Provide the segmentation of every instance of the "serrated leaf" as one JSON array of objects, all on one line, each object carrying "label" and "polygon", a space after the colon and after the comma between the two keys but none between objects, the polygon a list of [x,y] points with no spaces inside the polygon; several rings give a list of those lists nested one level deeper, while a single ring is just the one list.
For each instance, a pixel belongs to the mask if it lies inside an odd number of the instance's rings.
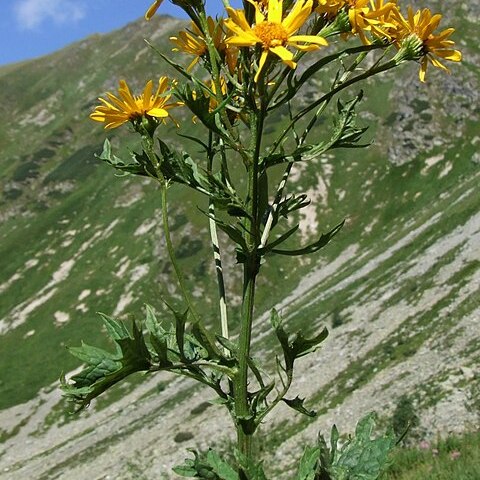
[{"label": "serrated leaf", "polygon": [[186,459],[184,464],[173,468],[173,471],[179,475],[189,477],[201,478],[207,480],[238,480],[238,473],[214,451],[210,450],[205,454],[201,454],[193,450],[189,450],[194,454],[194,459]]},{"label": "serrated leaf", "polygon": [[287,372],[292,370],[296,359],[316,350],[320,344],[328,337],[328,331],[325,327],[317,336],[310,338],[305,338],[301,331],[296,334],[294,340],[290,341],[289,336],[283,327],[281,317],[275,309],[272,309],[271,314],[271,322],[284,354],[285,366]]},{"label": "serrated leaf", "polygon": [[299,224],[298,224],[293,227],[270,243],[269,242],[263,250],[265,254],[267,253],[285,241],[298,230],[299,226]]},{"label": "serrated leaf", "polygon": [[325,326],[320,333],[314,337],[310,338],[305,338],[302,332],[298,332],[295,338],[291,344],[291,349],[293,354],[295,358],[299,358],[303,356],[316,350],[320,344],[328,337],[328,330]]},{"label": "serrated leaf", "polygon": [[289,337],[287,333],[283,327],[282,320],[279,314],[276,309],[272,309],[270,319],[275,332],[283,351],[287,366],[287,369],[291,369],[293,366],[293,359],[291,358],[290,351]]},{"label": "serrated leaf", "polygon": [[337,446],[339,436],[335,425],[332,429],[331,440],[331,450],[329,454],[325,442],[319,441],[321,466],[320,471],[329,476],[325,478],[340,479],[377,480],[384,470],[388,463],[388,455],[395,446],[396,440],[393,432],[388,432],[384,435],[376,438],[372,438],[375,425],[375,414],[369,414],[358,422],[356,429],[355,436],[351,437],[339,450]]},{"label": "serrated leaf", "polygon": [[118,170],[124,175],[133,174],[143,176],[156,175],[152,167],[148,168],[149,162],[141,161],[145,159],[140,155],[132,152],[132,158],[133,162],[130,163],[126,162],[113,154],[111,144],[107,137],[104,142],[103,147],[103,152],[99,155],[95,155],[96,157]]},{"label": "serrated leaf", "polygon": [[165,367],[169,366],[173,363],[168,358],[168,345],[167,334],[157,319],[152,307],[149,305],[145,305],[146,313],[145,325],[150,335],[150,342],[154,350],[158,357],[159,367]]},{"label": "serrated leaf", "polygon": [[255,413],[259,411],[259,406],[263,404],[266,400],[271,391],[273,390],[275,386],[275,382],[271,382],[271,383],[265,386],[256,392],[253,396],[252,405],[252,409]]},{"label": "serrated leaf", "polygon": [[212,469],[215,474],[222,480],[238,480],[239,478],[237,472],[227,463],[221,459],[217,452],[213,450],[209,450],[206,457],[207,463]]},{"label": "serrated leaf", "polygon": [[319,239],[315,242],[307,246],[303,247],[299,249],[291,250],[287,250],[271,249],[271,252],[277,254],[289,256],[297,256],[315,253],[316,252],[328,244],[331,240],[340,230],[343,226],[345,222],[344,219],[341,223],[336,226],[330,231],[325,234],[322,234]]},{"label": "serrated leaf", "polygon": [[248,458],[236,449],[235,454],[239,465],[245,473],[248,480],[268,480],[264,472],[262,462],[256,462],[254,458],[246,459]]},{"label": "serrated leaf", "polygon": [[332,427],[331,433],[331,437],[330,441],[331,445],[331,463],[334,463],[333,462],[336,457],[338,449],[338,443],[340,436],[337,428],[335,424]]},{"label": "serrated leaf", "polygon": [[86,367],[78,374],[74,375],[68,382],[63,378],[62,388],[66,397],[78,404],[80,409],[89,404],[91,400],[99,395],[113,385],[135,372],[148,370],[151,365],[151,357],[143,337],[141,330],[136,323],[132,321],[132,335],[124,325],[107,316],[102,314],[103,319],[109,336],[114,342],[116,349],[114,354],[99,348],[84,344],[80,347],[69,348],[72,354],[86,363]]},{"label": "serrated leaf", "polygon": [[207,351],[209,359],[214,360],[219,359],[224,357],[222,353],[215,343],[213,335],[199,322],[195,322],[192,327],[192,334],[203,348]]},{"label": "serrated leaf", "polygon": [[298,195],[293,194],[288,196],[283,200],[279,203],[276,214],[276,218],[274,224],[278,223],[278,217],[283,216],[284,218],[288,218],[289,214],[295,211],[303,208],[307,206],[311,203],[306,194],[302,194]]},{"label": "serrated leaf", "polygon": [[295,477],[295,480],[315,480],[316,476],[316,469],[319,457],[319,449],[315,447],[306,447],[303,455],[300,461],[298,471]]},{"label": "serrated leaf", "polygon": [[293,399],[290,399],[282,398],[282,401],[288,405],[291,408],[305,415],[314,418],[317,414],[317,412],[313,410],[308,410],[304,407],[303,403],[305,400],[297,396]]},{"label": "serrated leaf", "polygon": [[[194,466],[188,465],[190,464],[184,464],[186,465],[181,465],[175,466],[172,468],[173,472],[180,476],[192,478],[197,476],[197,471]],[[187,459],[186,462],[188,461]]]},{"label": "serrated leaf", "polygon": [[181,361],[188,361],[185,350],[185,333],[186,325],[188,314],[188,307],[183,313],[177,310],[169,304],[165,302],[167,306],[173,314],[175,319],[175,332],[176,346],[180,355]]},{"label": "serrated leaf", "polygon": [[231,355],[234,356],[238,350],[238,349],[237,345],[232,342],[228,339],[218,334],[215,335],[215,336],[218,342],[225,348],[230,351]]}]

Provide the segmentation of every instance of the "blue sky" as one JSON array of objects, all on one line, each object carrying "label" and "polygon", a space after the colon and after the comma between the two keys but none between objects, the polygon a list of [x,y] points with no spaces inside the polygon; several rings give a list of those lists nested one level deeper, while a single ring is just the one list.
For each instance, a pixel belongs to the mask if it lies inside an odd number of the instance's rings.
[{"label": "blue sky", "polygon": [[[68,44],[81,39],[93,33],[105,33],[122,26],[142,16],[154,0],[0,0],[0,66],[44,55],[60,49]],[[179,17],[185,16],[181,9],[172,5],[169,1],[165,0],[158,13],[170,14]],[[207,4],[211,13],[216,13],[222,9],[222,0],[207,0]]]}]

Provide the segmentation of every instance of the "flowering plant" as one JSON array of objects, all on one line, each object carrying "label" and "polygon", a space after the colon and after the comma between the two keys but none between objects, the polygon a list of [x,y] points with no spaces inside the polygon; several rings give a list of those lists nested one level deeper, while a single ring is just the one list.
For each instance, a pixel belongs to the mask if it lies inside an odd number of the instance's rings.
[{"label": "flowering plant", "polygon": [[[178,80],[161,76],[156,91],[152,80],[147,82],[142,94],[134,95],[125,81],[121,79],[118,94],[108,93],[91,115],[92,120],[104,123],[107,130],[129,123],[142,140],[143,151],[127,162],[115,156],[107,139],[101,159],[123,173],[149,177],[159,185],[162,203],[162,220],[168,253],[183,297],[184,309],[170,307],[173,323],[168,329],[148,305],[143,322],[133,322],[132,332],[123,323],[103,315],[107,331],[116,344],[116,354],[85,345],[70,351],[87,364],[84,370],[62,383],[65,394],[82,408],[107,389],[136,371],[153,372],[163,370],[186,376],[211,388],[230,414],[238,437],[234,464],[230,464],[212,451],[188,461],[175,472],[199,478],[252,480],[266,478],[262,465],[252,450],[252,437],[280,401],[302,414],[313,415],[299,398],[288,398],[296,360],[316,350],[328,335],[326,328],[309,339],[300,332],[289,334],[278,311],[271,311],[271,322],[283,354],[274,373],[268,376],[251,349],[256,287],[262,264],[272,255],[287,256],[311,255],[325,247],[344,225],[342,221],[315,241],[297,248],[286,248],[286,241],[294,238],[298,225],[290,227],[285,218],[309,204],[306,194],[286,194],[290,172],[295,163],[309,161],[332,149],[360,147],[364,129],[356,124],[355,108],[362,97],[361,92],[349,100],[338,100],[334,124],[329,134],[320,141],[311,134],[333,99],[353,85],[412,60],[420,64],[419,80],[424,83],[428,64],[446,71],[444,60],[459,62],[462,56],[450,39],[452,28],[435,33],[442,17],[425,9],[415,12],[410,6],[405,14],[395,0],[243,0],[243,9],[234,9],[224,0],[225,17],[214,19],[206,15],[205,0],[170,0],[188,14],[192,25],[171,39],[175,50],[194,57],[187,67],[159,52],[162,58],[178,72]],[[177,261],[169,227],[168,191],[177,187],[190,188],[209,199],[205,219],[209,224],[217,279],[219,330],[214,332],[203,323]],[[377,478],[395,441],[391,434],[371,440],[374,418],[370,415],[359,422],[355,437],[338,449],[338,432],[333,427],[330,450],[321,436],[317,446],[305,449],[296,479]],[[231,337],[218,229],[235,245],[237,262],[243,270],[241,321],[235,327],[238,335]],[[195,142],[204,154],[203,162],[187,151],[176,150],[161,139],[162,125],[171,120],[182,131],[173,114],[176,109],[188,109],[206,132],[206,140],[179,133]],[[307,105],[298,107],[294,100],[315,75],[335,69],[328,88]],[[288,110],[289,124],[271,144],[265,145],[265,128],[278,116],[280,108]],[[246,188],[239,188],[231,173],[233,163],[243,163]],[[274,191],[268,180],[268,172],[279,165],[285,171]],[[162,2],[155,1],[145,15],[150,20]]]}]

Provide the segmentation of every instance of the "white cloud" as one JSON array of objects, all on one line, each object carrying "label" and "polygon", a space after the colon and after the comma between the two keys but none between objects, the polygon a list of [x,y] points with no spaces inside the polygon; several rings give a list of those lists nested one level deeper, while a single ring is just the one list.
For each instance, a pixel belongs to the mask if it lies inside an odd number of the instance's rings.
[{"label": "white cloud", "polygon": [[52,22],[58,25],[76,22],[84,18],[86,13],[84,4],[75,0],[19,0],[14,7],[16,18],[19,25],[22,29],[30,30],[35,28],[46,22]]}]

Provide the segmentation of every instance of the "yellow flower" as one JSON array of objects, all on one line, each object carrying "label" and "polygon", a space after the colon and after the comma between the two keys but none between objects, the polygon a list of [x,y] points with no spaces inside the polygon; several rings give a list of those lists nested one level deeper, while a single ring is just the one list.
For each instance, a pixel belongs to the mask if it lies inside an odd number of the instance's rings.
[{"label": "yellow flower", "polygon": [[[183,31],[179,32],[178,36],[173,36],[169,39],[178,46],[173,51],[181,51],[196,56],[194,59],[187,68],[187,71],[191,70],[201,57],[207,55],[208,51],[207,41],[203,33],[197,25],[192,20],[190,31]],[[214,46],[221,56],[225,57],[230,68],[231,57],[234,53],[232,47],[228,47],[225,42],[226,37],[223,26],[223,19],[220,19],[216,22],[212,17],[208,17],[207,20],[209,34],[213,41]]]},{"label": "yellow flower", "polygon": [[363,44],[367,45],[371,44],[370,39],[366,36],[365,32],[369,32],[379,38],[391,39],[390,31],[396,29],[397,25],[394,14],[398,11],[394,0],[390,2],[382,0],[347,0],[349,18],[353,34],[358,34]]},{"label": "yellow flower", "polygon": [[444,65],[435,57],[439,57],[446,60],[457,62],[461,61],[462,57],[461,52],[452,48],[455,44],[449,38],[454,31],[453,27],[442,31],[436,35],[433,33],[437,28],[443,15],[437,14],[433,15],[429,9],[418,10],[414,15],[413,9],[409,6],[407,20],[399,13],[400,28],[397,34],[397,43],[413,34],[421,40],[423,44],[423,51],[419,75],[420,81],[425,82],[425,79],[428,63],[449,73],[448,68]]},{"label": "yellow flower", "polygon": [[283,0],[268,0],[268,6],[263,2],[261,9],[257,3],[252,3],[255,8],[255,24],[251,27],[246,18],[244,10],[227,9],[230,18],[225,20],[225,25],[234,33],[225,41],[229,44],[238,47],[246,47],[260,45],[262,50],[259,61],[259,65],[254,79],[257,81],[264,66],[270,52],[276,55],[289,67],[295,68],[296,64],[293,60],[294,54],[285,47],[292,46],[300,50],[307,51],[317,49],[321,45],[327,45],[327,41],[323,37],[310,35],[294,35],[305,23],[312,11],[312,0],[297,0],[291,10],[284,18],[283,7]]},{"label": "yellow flower", "polygon": [[132,94],[126,82],[123,80],[119,81],[120,87],[117,96],[107,92],[108,101],[102,98],[99,98],[101,105],[97,106],[90,116],[92,120],[105,123],[105,129],[115,128],[129,121],[133,122],[144,117],[151,118],[166,119],[169,115],[168,110],[173,107],[179,104],[175,102],[171,103],[167,103],[171,96],[167,93],[168,83],[167,77],[160,77],[157,92],[153,95],[153,81],[151,80],[147,83],[142,94],[137,96]]},{"label": "yellow flower", "polygon": [[163,0],[155,0],[154,2],[149,8],[145,14],[145,18],[146,20],[150,20],[154,15],[160,6],[162,4]]},{"label": "yellow flower", "polygon": [[336,17],[341,9],[346,5],[347,1],[345,0],[317,0],[315,10],[317,13],[326,15],[326,17],[330,19]]}]

